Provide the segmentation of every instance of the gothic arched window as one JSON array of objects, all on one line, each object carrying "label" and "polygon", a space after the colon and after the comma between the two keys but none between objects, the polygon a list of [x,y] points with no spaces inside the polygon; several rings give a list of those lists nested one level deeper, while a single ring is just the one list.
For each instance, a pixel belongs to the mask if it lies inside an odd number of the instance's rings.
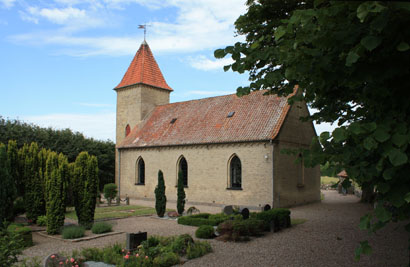
[{"label": "gothic arched window", "polygon": [[179,161],[178,168],[178,176],[180,171],[181,173],[182,171],[183,183],[186,188],[188,185],[188,165],[186,159],[182,156]]},{"label": "gothic arched window", "polygon": [[141,185],[145,184],[145,163],[142,157],[141,157],[137,160],[136,167],[136,184],[140,184]]},{"label": "gothic arched window", "polygon": [[125,136],[128,136],[131,130],[129,125],[128,123],[125,129]]},{"label": "gothic arched window", "polygon": [[242,181],[241,166],[241,162],[239,158],[236,155],[232,157],[230,163],[230,187],[233,188],[242,188]]}]

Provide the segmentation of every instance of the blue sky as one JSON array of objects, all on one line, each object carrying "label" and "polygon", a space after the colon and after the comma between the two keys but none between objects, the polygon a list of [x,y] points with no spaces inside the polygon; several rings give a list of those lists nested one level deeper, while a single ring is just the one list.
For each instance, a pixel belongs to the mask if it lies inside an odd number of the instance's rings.
[{"label": "blue sky", "polygon": [[217,60],[213,56],[213,50],[242,41],[244,37],[235,37],[234,22],[238,16],[247,11],[243,0],[72,0],[0,0],[0,91],[1,95],[0,116],[34,123],[41,126],[50,126],[57,129],[66,128],[82,132],[85,136],[103,140],[115,140],[115,113],[116,93],[112,90],[121,80],[133,57],[143,40],[143,31],[138,29],[139,24],[147,23],[147,40],[167,82],[175,90],[171,95],[171,102],[181,101],[234,93],[237,87],[248,83],[247,76],[223,71],[222,67],[230,62],[230,59]]}]

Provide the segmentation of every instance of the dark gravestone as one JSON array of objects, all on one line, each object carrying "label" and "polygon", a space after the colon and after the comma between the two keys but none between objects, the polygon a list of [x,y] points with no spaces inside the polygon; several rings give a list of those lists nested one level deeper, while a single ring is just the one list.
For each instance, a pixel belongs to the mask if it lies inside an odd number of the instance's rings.
[{"label": "dark gravestone", "polygon": [[271,206],[268,204],[267,204],[263,207],[263,211],[267,211],[271,209]]},{"label": "dark gravestone", "polygon": [[244,208],[240,210],[240,212],[244,220],[249,219],[249,213],[250,215],[249,210],[248,208]]},{"label": "dark gravestone", "polygon": [[231,205],[227,205],[229,206],[225,206],[223,209],[223,213],[227,215],[229,215],[233,214],[233,206]]},{"label": "dark gravestone", "polygon": [[129,251],[133,251],[137,249],[137,248],[141,243],[142,242],[147,240],[147,232],[140,232],[136,233],[127,233],[126,236],[126,249]]}]

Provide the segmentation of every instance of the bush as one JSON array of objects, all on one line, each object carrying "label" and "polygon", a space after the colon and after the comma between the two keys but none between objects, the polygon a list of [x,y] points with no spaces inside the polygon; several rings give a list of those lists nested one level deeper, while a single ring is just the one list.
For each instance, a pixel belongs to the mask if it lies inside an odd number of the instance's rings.
[{"label": "bush", "polygon": [[10,231],[3,228],[0,228],[0,266],[11,266],[18,261],[18,255],[20,255],[24,246],[23,243],[21,236],[14,231]]},{"label": "bush", "polygon": [[117,185],[113,183],[109,183],[104,185],[104,190],[103,188],[104,196],[107,199],[111,198],[109,199],[114,200],[117,195]]},{"label": "bush", "polygon": [[214,227],[209,225],[202,225],[196,230],[195,235],[197,238],[210,239],[214,237]]},{"label": "bush", "polygon": [[278,229],[291,226],[290,225],[290,211],[289,209],[281,208],[275,208],[277,209],[272,209],[270,210],[257,213],[253,213],[252,212],[251,217],[256,219],[265,221],[265,229],[269,231],[269,226],[272,221],[274,222],[276,227],[278,227]]},{"label": "bush", "polygon": [[[200,213],[195,215],[185,216],[178,218],[178,224],[186,225],[195,226],[207,225],[216,226],[225,221],[231,219],[231,216],[222,213],[218,214],[217,214]],[[240,219],[243,217],[240,215],[236,215],[232,218],[236,219]]]},{"label": "bush", "polygon": [[98,223],[94,223],[91,229],[92,233],[96,234],[100,234],[110,232],[112,231],[112,225],[104,222],[96,222]]},{"label": "bush", "polygon": [[179,256],[172,252],[165,252],[167,253],[162,253],[160,256],[156,257],[153,261],[154,266],[166,267],[171,266],[178,264],[179,264]]},{"label": "bush", "polygon": [[65,239],[72,239],[79,238],[83,237],[85,232],[85,228],[81,226],[66,226],[68,227],[64,227],[62,231],[62,237]]},{"label": "bush", "polygon": [[179,255],[183,255],[186,254],[187,249],[188,245],[194,243],[194,241],[190,235],[188,234],[184,234],[175,238],[175,239],[171,244],[170,246],[172,251],[179,254]]},{"label": "bush", "polygon": [[200,257],[210,252],[212,252],[212,249],[209,243],[197,241],[198,242],[193,243],[188,245],[187,252],[187,257],[188,259],[192,259]]},{"label": "bush", "polygon": [[8,226],[7,230],[10,232],[14,233],[20,237],[22,242],[21,245],[23,247],[29,247],[33,245],[32,232],[30,228],[22,225],[20,224],[12,224]]},{"label": "bush", "polygon": [[47,224],[47,216],[41,216],[37,217],[37,222],[36,222],[38,226],[46,226]]}]

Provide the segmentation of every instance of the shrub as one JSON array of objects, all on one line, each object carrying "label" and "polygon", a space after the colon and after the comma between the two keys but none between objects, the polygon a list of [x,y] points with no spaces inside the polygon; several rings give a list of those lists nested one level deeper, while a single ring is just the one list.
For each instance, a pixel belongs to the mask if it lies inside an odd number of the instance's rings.
[{"label": "shrub", "polygon": [[165,213],[166,209],[166,205],[167,199],[165,193],[165,189],[166,189],[164,181],[163,174],[161,170],[159,170],[158,175],[158,184],[155,189],[155,192],[154,190],[156,200],[155,205],[156,212],[159,217],[163,217]]},{"label": "shrub", "polygon": [[104,222],[96,222],[98,223],[94,223],[91,229],[92,233],[97,234],[105,233],[107,232],[111,232],[112,230],[112,225]]},{"label": "shrub", "polygon": [[6,150],[5,144],[0,143],[0,204],[0,228],[4,220],[11,221],[13,218],[13,200],[15,196],[15,186],[14,179],[11,175],[10,164]]},{"label": "shrub", "polygon": [[44,177],[45,179],[46,190],[45,190],[47,222],[47,234],[57,234],[64,225],[65,214],[66,182],[68,178],[68,161],[66,157],[62,154],[58,155],[54,152],[49,152],[46,162],[46,169]]},{"label": "shrub", "polygon": [[75,210],[78,219],[78,223],[88,229],[90,229],[93,223],[96,204],[96,200],[98,193],[98,164],[96,156],[91,156],[86,152],[81,152],[77,157],[74,166],[74,179],[73,184],[75,188],[73,189]]},{"label": "shrub", "polygon": [[171,266],[178,264],[180,263],[178,255],[172,252],[165,252],[167,253],[163,253],[154,259],[153,262],[154,266],[166,267]]},{"label": "shrub", "polygon": [[187,251],[187,255],[186,255],[188,259],[192,259],[200,257],[210,252],[212,252],[212,249],[209,243],[197,241],[198,242],[193,243],[188,245]]},{"label": "shrub", "polygon": [[104,185],[103,193],[104,191],[104,196],[107,200],[108,199],[114,200],[117,195],[117,185],[113,183],[109,183]]},{"label": "shrub", "polygon": [[11,266],[18,261],[18,255],[20,255],[24,246],[23,243],[21,236],[14,231],[10,231],[4,228],[0,228],[0,266]]},{"label": "shrub", "polygon": [[12,224],[7,227],[7,229],[8,231],[16,234],[21,240],[21,246],[24,247],[29,247],[33,245],[32,233],[31,229],[20,224]]},{"label": "shrub", "polygon": [[257,213],[252,213],[252,218],[256,218],[256,219],[265,221],[265,229],[269,231],[269,226],[272,221],[274,222],[276,227],[282,228],[291,226],[290,225],[290,211],[289,209],[281,208],[275,208],[277,209],[272,209],[270,210]]},{"label": "shrub", "polygon": [[183,175],[182,171],[179,171],[178,175],[177,194],[177,210],[178,214],[182,215],[184,210],[185,205],[185,201],[186,195],[184,189]]},{"label": "shrub", "polygon": [[37,219],[37,225],[40,226],[46,226],[47,224],[47,216],[39,216]]},{"label": "shrub", "polygon": [[64,227],[62,231],[62,237],[65,239],[72,239],[79,238],[83,237],[85,232],[85,228],[81,226],[66,226],[68,227]]},{"label": "shrub", "polygon": [[171,244],[170,246],[172,251],[179,254],[180,255],[182,255],[186,254],[187,249],[188,245],[194,243],[194,241],[191,236],[187,234],[183,234],[175,238],[175,239]]},{"label": "shrub", "polygon": [[214,237],[214,227],[209,225],[202,225],[196,230],[195,235],[197,238],[210,239]]},{"label": "shrub", "polygon": [[[195,215],[185,216],[178,218],[178,224],[186,225],[195,226],[207,225],[216,226],[225,221],[231,219],[231,216],[223,214],[224,213],[216,214],[201,213]],[[232,218],[239,219],[243,218],[242,217],[241,215],[236,215]]]}]

